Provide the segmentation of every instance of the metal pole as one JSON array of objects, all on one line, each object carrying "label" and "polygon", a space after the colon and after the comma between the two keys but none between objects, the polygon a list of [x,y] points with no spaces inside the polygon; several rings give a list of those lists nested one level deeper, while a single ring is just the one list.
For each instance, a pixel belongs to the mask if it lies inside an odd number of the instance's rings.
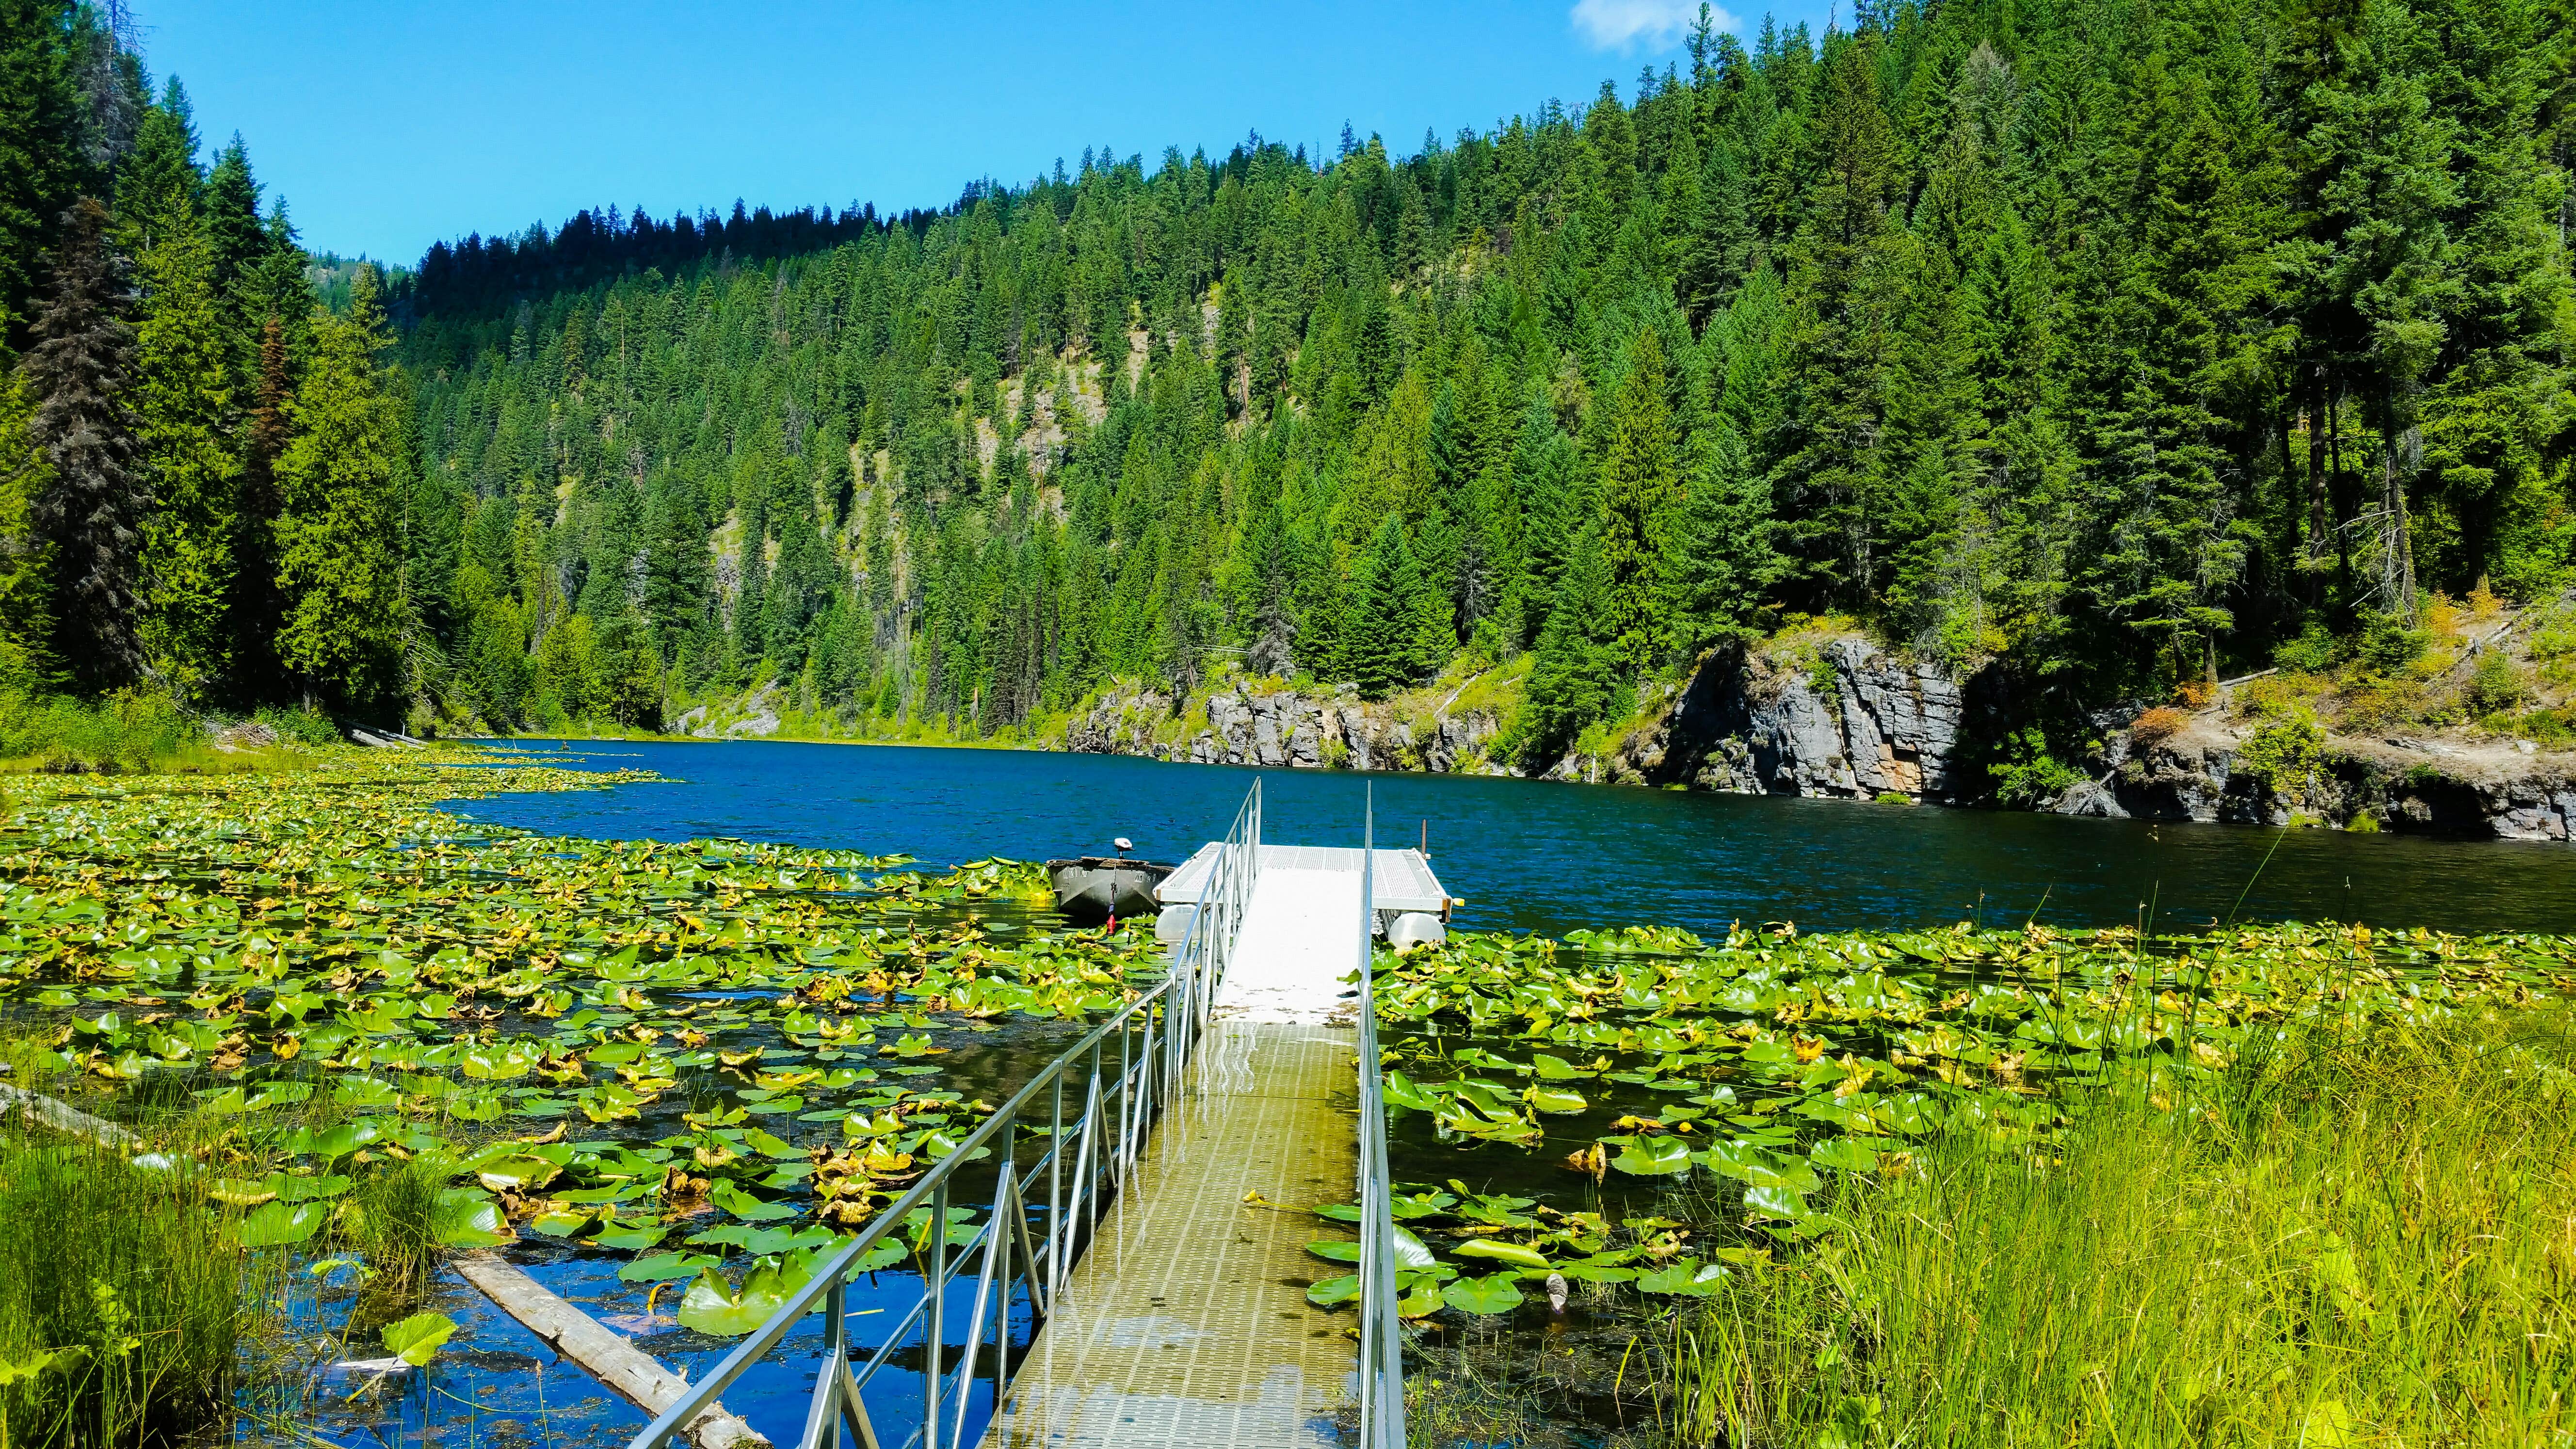
[{"label": "metal pole", "polygon": [[939,1414],[945,1337],[944,1309],[948,1186],[944,1180],[931,1196],[926,1280],[929,1292],[925,1324],[927,1357],[924,1379],[924,1404],[923,1449],[940,1449]]}]

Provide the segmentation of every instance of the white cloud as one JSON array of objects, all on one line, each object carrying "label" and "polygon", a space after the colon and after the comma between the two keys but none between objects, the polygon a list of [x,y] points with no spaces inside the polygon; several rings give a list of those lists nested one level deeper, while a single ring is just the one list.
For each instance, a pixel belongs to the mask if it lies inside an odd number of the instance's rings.
[{"label": "white cloud", "polygon": [[[1595,49],[1631,52],[1641,48],[1650,51],[1666,50],[1676,45],[1695,23],[1700,0],[1577,0],[1570,13],[1574,26]],[[1720,31],[1733,31],[1738,23],[1725,10],[1711,4],[1711,26]]]}]

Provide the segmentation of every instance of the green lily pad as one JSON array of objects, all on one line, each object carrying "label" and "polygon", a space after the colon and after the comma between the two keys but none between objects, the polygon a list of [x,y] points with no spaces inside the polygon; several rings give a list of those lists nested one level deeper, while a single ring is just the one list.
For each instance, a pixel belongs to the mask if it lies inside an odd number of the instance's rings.
[{"label": "green lily pad", "polygon": [[1480,1279],[1465,1277],[1443,1285],[1440,1291],[1447,1305],[1475,1315],[1493,1315],[1507,1312],[1524,1302],[1523,1293],[1511,1274],[1503,1273]]},{"label": "green lily pad", "polygon": [[244,1218],[241,1227],[241,1241],[244,1247],[259,1248],[300,1243],[312,1238],[327,1219],[328,1209],[317,1202],[295,1203],[272,1201],[255,1209]]},{"label": "green lily pad", "polygon": [[1617,1144],[1620,1149],[1609,1165],[1619,1171],[1633,1175],[1673,1175],[1687,1172],[1691,1165],[1691,1153],[1688,1144],[1678,1137],[1666,1135],[1648,1135],[1603,1139],[1604,1145]]},{"label": "green lily pad", "polygon": [[441,1347],[456,1331],[457,1325],[445,1315],[434,1312],[424,1312],[385,1326],[380,1330],[380,1336],[387,1349],[402,1361],[415,1367],[427,1365]]}]

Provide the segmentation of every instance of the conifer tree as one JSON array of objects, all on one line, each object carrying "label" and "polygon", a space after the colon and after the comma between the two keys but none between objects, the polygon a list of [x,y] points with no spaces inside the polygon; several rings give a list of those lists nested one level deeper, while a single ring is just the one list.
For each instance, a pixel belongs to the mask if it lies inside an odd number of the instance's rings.
[{"label": "conifer tree", "polygon": [[171,181],[172,194],[149,230],[153,239],[139,258],[143,290],[137,334],[136,399],[143,456],[153,480],[156,506],[144,522],[144,561],[151,589],[140,640],[156,666],[185,686],[222,676],[230,656],[229,617],[236,563],[236,459],[226,434],[232,422],[228,352],[213,289],[212,261],[192,204],[180,182]]},{"label": "conifer tree", "polygon": [[1356,598],[1350,638],[1345,645],[1348,673],[1365,698],[1377,699],[1417,682],[1430,671],[1425,654],[1425,598],[1437,596],[1429,589],[1406,541],[1400,519],[1385,517],[1373,538],[1365,563],[1354,573],[1353,590]]},{"label": "conifer tree", "polygon": [[261,326],[250,408],[242,431],[242,460],[236,476],[232,535],[235,547],[230,605],[231,653],[236,676],[246,681],[274,678],[277,633],[285,612],[275,563],[280,500],[277,469],[290,440],[288,410],[290,401],[283,323],[272,315]]},{"label": "conifer tree", "polygon": [[51,470],[47,455],[37,446],[31,427],[32,411],[22,379],[14,373],[0,373],[0,688],[27,690],[50,672],[51,615],[50,546],[37,527],[38,505],[50,489]]},{"label": "conifer tree", "polygon": [[312,361],[286,412],[292,439],[277,463],[279,514],[273,529],[283,615],[278,635],[279,661],[308,691],[348,707],[378,704],[398,682],[404,613],[397,525],[403,434],[397,401],[387,393],[380,355],[387,343],[373,268],[361,268],[346,316],[316,313]]},{"label": "conifer tree", "polygon": [[1674,624],[1686,652],[1693,653],[1710,643],[1757,634],[1761,608],[1789,567],[1773,542],[1777,530],[1768,485],[1753,469],[1747,445],[1730,423],[1722,420],[1692,438],[1688,489],[1676,530]]},{"label": "conifer tree", "polygon": [[1601,468],[1598,550],[1606,585],[1600,625],[1616,666],[1632,672],[1644,669],[1659,653],[1669,632],[1664,608],[1672,559],[1668,512],[1677,494],[1678,459],[1667,393],[1667,372],[1662,343],[1651,327],[1636,334],[1628,371],[1611,403],[1610,435]]},{"label": "conifer tree", "polygon": [[134,365],[134,333],[122,315],[131,298],[118,261],[107,246],[108,210],[94,198],[83,198],[67,213],[33,347],[22,364],[36,407],[29,432],[50,468],[49,485],[35,507],[35,529],[51,550],[55,655],[84,689],[103,692],[141,679],[145,665],[135,630],[144,600],[141,527],[152,502],[136,440],[137,421],[128,400]]},{"label": "conifer tree", "polygon": [[73,6],[60,0],[0,0],[0,342],[13,343],[24,337],[45,270],[44,257],[62,215],[74,199],[87,171],[80,147],[82,120],[73,66]]},{"label": "conifer tree", "polygon": [[1601,545],[1601,526],[1597,521],[1584,529],[1570,548],[1568,566],[1535,648],[1526,701],[1528,754],[1540,759],[1560,754],[1581,730],[1599,719],[1611,693],[1611,678],[1616,666],[1614,644],[1600,623],[1612,585]]}]

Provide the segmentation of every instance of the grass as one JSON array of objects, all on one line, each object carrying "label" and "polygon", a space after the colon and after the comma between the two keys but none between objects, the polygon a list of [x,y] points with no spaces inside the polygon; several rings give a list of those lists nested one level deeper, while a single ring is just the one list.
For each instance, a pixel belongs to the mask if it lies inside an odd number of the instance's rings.
[{"label": "grass", "polygon": [[205,1198],[198,1176],[184,1169],[132,1167],[119,1152],[77,1139],[30,1129],[13,1117],[0,1130],[0,1445],[104,1445],[176,1443],[224,1415],[242,1334],[244,1254]]},{"label": "grass", "polygon": [[2205,1101],[2172,1101],[2162,1083],[2104,1089],[2058,1143],[1955,1130],[1840,1207],[1845,1224],[1777,1271],[1743,1277],[1664,1333],[1666,1430],[1675,1446],[2047,1445],[2545,1445],[2576,1438],[2576,1026],[2564,1010],[2540,1008],[2423,1025],[2391,1024],[2348,1040],[2321,1026],[2235,1063]]}]

